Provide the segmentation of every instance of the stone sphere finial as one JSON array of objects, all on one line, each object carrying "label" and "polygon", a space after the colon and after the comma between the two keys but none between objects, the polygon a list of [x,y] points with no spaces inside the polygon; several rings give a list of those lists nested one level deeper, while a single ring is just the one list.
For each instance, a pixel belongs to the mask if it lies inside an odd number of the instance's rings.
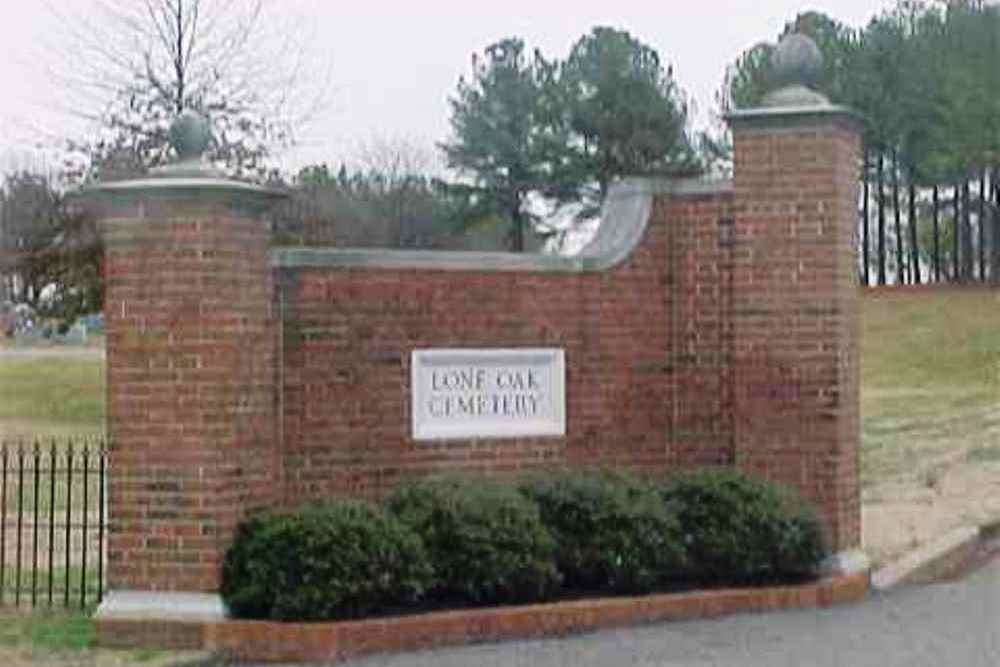
[{"label": "stone sphere finial", "polygon": [[211,127],[207,118],[196,112],[187,109],[175,119],[169,130],[169,142],[176,152],[180,161],[185,162],[200,159],[208,149],[211,142]]},{"label": "stone sphere finial", "polygon": [[781,39],[772,57],[772,84],[775,89],[793,86],[803,86],[809,88],[815,88],[820,80],[824,64],[824,58],[815,41],[806,35],[799,33],[792,33]]},{"label": "stone sphere finial", "polygon": [[762,106],[766,108],[796,108],[829,106],[829,100],[821,93],[815,90],[821,79],[824,63],[823,55],[814,41],[809,37],[800,33],[792,33],[782,38],[772,56],[772,68],[770,78],[771,92],[765,95]]}]

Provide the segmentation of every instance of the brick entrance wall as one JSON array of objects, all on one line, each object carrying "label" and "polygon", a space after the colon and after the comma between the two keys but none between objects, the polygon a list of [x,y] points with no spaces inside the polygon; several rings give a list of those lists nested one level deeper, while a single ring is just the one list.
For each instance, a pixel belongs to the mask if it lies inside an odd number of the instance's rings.
[{"label": "brick entrance wall", "polygon": [[[819,508],[834,550],[849,550],[861,544],[857,465],[858,429],[858,302],[854,247],[859,139],[850,116],[837,112],[765,114],[734,119],[735,183],[656,195],[648,228],[625,262],[607,271],[564,275],[526,272],[409,270],[338,265],[335,256],[325,265],[283,266],[280,292],[285,308],[283,443],[288,504],[330,495],[378,496],[405,477],[455,472],[506,475],[540,466],[622,465],[653,475],[704,465],[733,465],[793,486]],[[564,347],[567,361],[567,434],[565,438],[415,442],[410,438],[409,352],[426,347],[536,347]]]},{"label": "brick entrance wall", "polygon": [[[109,478],[109,580],[113,590],[216,592],[221,560],[238,520],[253,510],[338,495],[379,496],[406,477],[455,472],[504,476],[547,466],[624,465],[652,475],[704,465],[735,465],[795,486],[819,507],[835,551],[859,547],[858,472],[858,299],[854,261],[858,158],[858,134],[844,111],[828,106],[805,111],[768,109],[734,116],[735,174],[733,183],[652,182],[612,199],[593,254],[576,259],[484,254],[269,249],[264,212],[275,193],[214,177],[169,177],[96,189],[107,247],[108,426],[113,445]],[[548,346],[566,350],[567,435],[555,438],[415,442],[410,436],[409,354],[415,348]]]},{"label": "brick entrance wall", "polygon": [[[520,272],[282,269],[284,312],[284,441],[287,501],[294,503],[331,494],[378,496],[402,478],[439,473],[509,474],[546,465],[624,465],[655,472],[708,463],[728,464],[733,456],[727,331],[731,284],[725,235],[731,223],[731,191],[726,184],[696,195],[658,195],[646,233],[626,262],[607,272],[560,274]],[[565,438],[415,442],[410,438],[410,350],[431,347],[540,347],[565,348],[567,368],[567,434]]]}]

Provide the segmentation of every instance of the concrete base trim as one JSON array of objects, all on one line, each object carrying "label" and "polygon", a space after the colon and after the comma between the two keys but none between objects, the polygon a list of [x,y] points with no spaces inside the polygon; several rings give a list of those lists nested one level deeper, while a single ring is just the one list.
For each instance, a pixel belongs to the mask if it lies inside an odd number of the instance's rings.
[{"label": "concrete base trim", "polygon": [[865,553],[860,550],[851,550],[834,554],[830,556],[822,562],[820,568],[822,576],[836,576],[868,573],[871,569],[871,562]]},{"label": "concrete base trim", "polygon": [[96,611],[95,619],[175,619],[187,621],[213,621],[222,620],[227,617],[227,610],[219,594],[172,592],[118,591],[109,591]]},{"label": "concrete base trim", "polygon": [[901,585],[908,584],[929,583],[946,576],[950,572],[958,569],[971,558],[981,543],[980,528],[966,526],[954,530],[947,534],[908,554],[899,560],[880,569],[872,575],[872,588],[879,591],[887,591]]},{"label": "concrete base trim", "polygon": [[250,662],[330,663],[370,655],[480,642],[551,637],[644,623],[715,617],[739,613],[813,608],[860,601],[868,592],[869,578],[867,573],[825,579],[805,585],[742,589],[727,589],[658,594],[640,597],[594,599],[508,607],[455,610],[399,617],[324,623],[286,623],[262,621],[208,620],[128,616],[98,617],[96,624],[99,645],[111,647],[152,647],[206,649],[225,661]]}]

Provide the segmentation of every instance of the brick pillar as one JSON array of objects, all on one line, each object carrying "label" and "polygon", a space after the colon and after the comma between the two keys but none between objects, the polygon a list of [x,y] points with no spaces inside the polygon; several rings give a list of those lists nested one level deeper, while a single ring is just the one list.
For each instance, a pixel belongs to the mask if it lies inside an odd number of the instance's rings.
[{"label": "brick pillar", "polygon": [[793,485],[816,504],[826,525],[831,548],[842,555],[859,549],[861,540],[858,465],[859,431],[859,303],[855,238],[857,226],[860,159],[859,129],[852,114],[802,86],[788,86],[767,97],[764,108],[737,112],[729,117],[734,139],[734,184],[736,208],[734,232],[733,357],[735,417],[735,456],[737,464],[773,480]]},{"label": "brick pillar", "polygon": [[164,607],[175,608],[169,598],[151,593],[212,593],[218,590],[221,560],[236,523],[251,508],[272,504],[278,493],[279,448],[276,441],[275,346],[271,275],[268,256],[269,232],[261,214],[277,195],[270,191],[214,177],[189,167],[146,180],[107,184],[86,191],[85,198],[97,212],[106,247],[107,427],[111,443],[107,491],[109,513],[108,560],[109,604],[123,607],[158,599]]}]

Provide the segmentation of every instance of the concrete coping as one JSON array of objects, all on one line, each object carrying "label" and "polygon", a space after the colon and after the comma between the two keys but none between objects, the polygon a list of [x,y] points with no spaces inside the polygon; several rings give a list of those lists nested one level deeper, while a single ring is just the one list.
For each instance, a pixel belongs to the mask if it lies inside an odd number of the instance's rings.
[{"label": "concrete coping", "polygon": [[731,182],[694,179],[661,180],[632,178],[613,184],[603,205],[602,221],[594,238],[578,255],[562,256],[531,253],[410,250],[354,248],[276,248],[271,251],[271,265],[278,268],[319,268],[342,269],[350,268],[414,270],[574,273],[607,271],[624,262],[641,242],[652,213],[654,194],[672,194],[678,196],[709,196],[733,191]]},{"label": "concrete coping", "polygon": [[109,195],[113,196],[132,195],[136,196],[161,194],[166,195],[195,195],[199,193],[218,193],[234,195],[246,195],[276,200],[285,199],[288,195],[285,191],[221,177],[192,175],[175,177],[153,177],[133,180],[111,181],[82,187],[74,193],[76,197],[86,198],[90,196]]},{"label": "concrete coping", "polygon": [[757,125],[766,125],[771,126],[783,123],[794,122],[798,123],[819,122],[832,120],[836,121],[847,122],[856,128],[862,125],[863,119],[856,111],[848,107],[828,103],[822,104],[816,104],[803,102],[786,106],[765,106],[757,108],[743,109],[732,111],[725,116],[725,120],[733,127],[741,127]]}]

